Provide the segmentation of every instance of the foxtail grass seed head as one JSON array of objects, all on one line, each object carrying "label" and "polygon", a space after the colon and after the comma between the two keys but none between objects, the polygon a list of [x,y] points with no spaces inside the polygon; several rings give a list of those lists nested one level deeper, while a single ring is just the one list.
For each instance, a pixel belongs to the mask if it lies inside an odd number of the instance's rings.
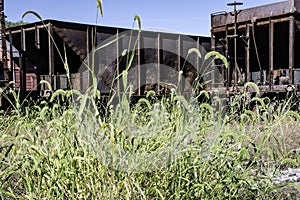
[{"label": "foxtail grass seed head", "polygon": [[[96,134],[89,129],[82,128],[81,136],[85,139],[85,143],[90,146],[95,156],[108,167],[122,171],[139,173],[140,172],[149,172],[164,169],[176,162],[189,149],[201,146],[201,158],[204,160],[209,157],[210,150],[221,127],[222,122],[215,123],[215,120],[222,120],[210,111],[212,110],[222,110],[210,108],[211,105],[199,106],[197,94],[203,94],[201,82],[208,81],[216,69],[212,64],[213,56],[223,60],[221,54],[211,53],[207,56],[203,47],[190,37],[177,34],[172,34],[178,39],[172,41],[162,35],[158,42],[158,35],[154,32],[149,32],[146,37],[141,30],[141,19],[136,15],[135,19],[139,27],[139,31],[126,31],[107,39],[96,47],[96,51],[92,51],[88,57],[95,60],[86,60],[79,71],[86,72],[97,81],[97,85],[90,85],[82,90],[82,100],[74,102],[74,109],[78,109],[79,118],[88,122],[91,127],[100,127],[95,118],[100,117],[94,113],[97,108],[92,106],[94,99],[93,94],[86,91],[100,90],[100,94],[109,94],[105,111],[103,116],[109,125]],[[140,51],[158,59],[143,63],[139,60]],[[170,60],[180,60],[176,62],[168,64],[157,60],[164,57],[158,54],[162,54]],[[201,141],[195,141],[199,134],[206,139],[206,144],[202,145]],[[201,131],[203,121],[212,126]],[[132,100],[137,96],[145,96],[135,103]],[[213,83],[220,83],[224,80],[215,79]],[[156,95],[162,95],[162,99],[158,100]],[[182,45],[182,50],[178,50],[177,45]],[[88,63],[98,63],[93,66],[88,66]],[[210,113],[208,117],[202,116]],[[91,98],[86,97],[91,94]],[[221,106],[219,103],[214,105]]]}]

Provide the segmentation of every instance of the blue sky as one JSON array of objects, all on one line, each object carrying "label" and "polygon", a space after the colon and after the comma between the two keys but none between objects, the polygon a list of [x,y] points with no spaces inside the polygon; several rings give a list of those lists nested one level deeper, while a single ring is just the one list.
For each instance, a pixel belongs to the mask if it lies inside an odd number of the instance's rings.
[{"label": "blue sky", "polygon": [[[219,11],[231,11],[232,8],[226,6],[231,0],[191,0],[187,1],[171,0],[103,0],[104,17],[97,20],[97,15],[96,0],[9,0],[5,0],[5,10],[8,21],[20,21],[23,13],[29,10],[33,10],[39,13],[45,19],[55,19],[65,21],[69,21],[81,23],[95,24],[96,22],[100,25],[131,28],[133,25],[133,19],[136,14],[140,15],[143,29],[153,29],[170,32],[176,32],[197,35],[210,35],[210,14]],[[241,10],[247,8],[280,1],[281,0],[240,0],[245,4],[239,7]],[[37,21],[37,18],[32,15],[28,15],[23,20],[29,22]]]}]

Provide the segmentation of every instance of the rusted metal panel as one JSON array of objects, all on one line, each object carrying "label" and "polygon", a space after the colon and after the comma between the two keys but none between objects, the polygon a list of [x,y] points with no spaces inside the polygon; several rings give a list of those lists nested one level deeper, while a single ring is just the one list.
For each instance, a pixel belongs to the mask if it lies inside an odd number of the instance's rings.
[{"label": "rusted metal panel", "polygon": [[[90,78],[85,71],[78,71],[81,67],[82,61],[88,57],[89,52],[109,38],[110,40],[118,38],[124,31],[132,31],[120,28],[106,27],[49,20],[42,22],[38,22],[18,27],[14,27],[9,29],[14,38],[13,45],[22,52],[23,60],[28,59],[40,70],[41,79],[49,81],[55,90],[63,85],[66,87],[61,81],[65,80],[59,76],[64,75],[64,78],[66,73],[63,63],[58,54],[66,51],[71,77],[81,79],[80,82],[73,82],[77,89],[82,89],[86,88]],[[210,38],[206,37],[186,36],[195,40],[193,42],[185,41],[184,37],[179,34],[164,33],[160,33],[148,31],[142,31],[140,37],[137,30],[135,30],[130,41],[129,36],[125,36],[122,40],[115,40],[114,44],[110,45],[111,50],[107,55],[95,56],[99,59],[97,62],[97,68],[102,69],[107,72],[104,83],[111,87],[113,76],[122,72],[126,63],[120,60],[121,52],[127,49],[128,53],[133,51],[134,41],[138,41],[131,69],[136,67],[136,73],[128,78],[134,85],[138,95],[144,95],[142,88],[144,83],[142,79],[145,73],[148,82],[155,83],[159,94],[160,88],[160,83],[171,80],[178,81],[178,75],[169,71],[170,68],[163,67],[163,65],[171,67],[177,72],[182,68],[183,60],[181,53],[183,48],[194,47],[199,47],[201,42],[208,52],[210,45]],[[143,65],[148,63],[155,64],[153,71],[145,71]],[[112,54],[116,59],[109,64],[106,63],[106,57],[112,58]],[[27,32],[25,36],[33,40],[22,40],[23,32]],[[57,43],[57,48],[54,49],[53,42]],[[194,64],[198,66],[200,62],[195,60]],[[26,62],[20,62],[21,66],[25,66]],[[88,59],[87,63],[91,64],[91,59]],[[47,34],[49,30],[51,37]],[[48,88],[39,88],[42,90]],[[151,77],[147,77],[150,73]]]},{"label": "rusted metal panel", "polygon": [[300,0],[290,0],[291,5],[295,7],[297,11],[300,10]]},{"label": "rusted metal panel", "polygon": [[[250,8],[249,9],[241,10],[240,14],[238,16],[237,22],[240,23],[242,22],[253,21],[280,16],[296,12],[296,9],[291,2],[287,1],[282,1],[284,2],[280,2],[262,6]],[[219,13],[211,15],[211,22],[212,28],[215,28],[231,24],[234,24],[234,17],[230,12],[223,13],[219,14]]]},{"label": "rusted metal panel", "polygon": [[[271,91],[268,85],[264,85],[262,86],[258,86],[260,92],[256,95],[262,96],[271,95],[269,94],[286,93],[292,89],[296,89],[298,92],[300,88],[300,85],[274,85],[272,90]],[[245,91],[245,87],[243,86],[236,86],[236,88],[232,87],[230,87],[228,91],[226,88],[227,87],[219,87],[218,90],[220,95],[223,95],[227,93],[231,96],[234,95],[242,93],[246,92]],[[250,92],[255,92],[254,90]]]},{"label": "rusted metal panel", "polygon": [[76,30],[69,28],[61,28],[54,25],[53,28],[53,29],[59,36],[60,37],[64,39],[69,48],[70,48],[83,60],[86,58],[88,53],[87,50],[86,32],[85,32],[81,30]]},{"label": "rusted metal panel", "polygon": [[[211,31],[213,33],[222,32],[226,31],[226,29],[230,30],[234,30],[235,28],[235,27],[232,23],[230,26],[230,24],[225,26],[213,28]],[[290,16],[286,16],[288,17],[281,17],[277,19],[272,19],[274,23],[289,21],[290,20]],[[259,21],[255,23],[257,27],[258,26],[261,26],[269,24],[270,22],[269,18],[264,19],[263,21]],[[240,24],[239,26],[238,24],[238,29],[242,29],[246,28],[246,25],[244,24]],[[246,24],[250,23],[251,22],[246,22]]]},{"label": "rusted metal panel", "polygon": [[141,95],[145,95],[149,90],[153,90],[159,95],[161,91],[160,82],[160,60],[161,62],[160,55],[161,55],[160,48],[160,35],[159,33],[141,32],[140,35],[140,50],[139,50],[141,54],[140,80],[140,84],[141,90],[140,88]]}]

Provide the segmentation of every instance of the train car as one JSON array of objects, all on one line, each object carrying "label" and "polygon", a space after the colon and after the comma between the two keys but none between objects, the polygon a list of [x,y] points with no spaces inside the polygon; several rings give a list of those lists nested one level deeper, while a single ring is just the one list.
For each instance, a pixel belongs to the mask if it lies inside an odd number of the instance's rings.
[{"label": "train car", "polygon": [[[198,76],[200,66],[204,59],[196,53],[192,55],[187,52],[191,49],[198,49],[202,55],[211,48],[209,37],[195,36],[187,36],[182,34],[151,31],[142,31],[135,29],[129,29],[82,24],[53,20],[46,20],[38,22],[24,25],[7,29],[6,31],[8,40],[19,52],[19,57],[9,61],[11,62],[12,81],[16,82],[15,89],[23,91],[30,91],[35,90],[37,94],[43,96],[48,94],[50,88],[45,85],[38,84],[41,80],[45,80],[49,82],[53,90],[73,88],[79,90],[83,90],[91,85],[92,80],[90,71],[83,65],[92,66],[96,66],[93,72],[98,77],[98,87],[103,94],[108,93],[112,86],[112,81],[113,77],[117,77],[127,67],[128,61],[122,57],[130,57],[134,55],[130,68],[133,69],[131,81],[135,84],[135,95],[144,95],[147,89],[156,87],[158,95],[163,89],[162,82],[169,82],[178,78],[177,74],[171,73],[172,69],[176,72],[183,71],[183,75],[188,83],[181,83],[184,90],[189,93],[187,86]],[[66,72],[66,60],[68,65],[68,69]],[[91,57],[98,57],[92,61]],[[71,80],[69,83],[68,78],[69,76]],[[91,52],[97,52],[92,55]]]},{"label": "train car", "polygon": [[[231,97],[243,91],[245,83],[254,82],[260,87],[260,96],[279,97],[284,97],[288,91],[300,94],[300,39],[300,0],[290,0],[241,10],[236,9],[232,12],[219,12],[211,15],[211,37],[193,36],[175,33],[169,33],[158,31],[141,31],[137,29],[128,29],[76,23],[53,20],[46,20],[7,29],[6,36],[10,46],[9,61],[10,80],[15,82],[14,89],[27,93],[33,91],[38,96],[44,96],[50,94],[50,88],[46,85],[37,84],[43,79],[49,82],[52,90],[73,88],[82,91],[92,85],[92,75],[97,77],[97,87],[105,96],[112,90],[116,90],[122,80],[114,82],[130,63],[130,71],[128,75],[128,81],[134,86],[133,93],[137,96],[143,96],[149,90],[155,90],[157,95],[161,95],[165,90],[169,90],[175,87],[180,88],[186,93],[190,93],[193,88],[195,80],[208,81],[209,88],[213,90],[217,89],[219,94],[223,97]],[[204,60],[204,53],[212,50],[223,54],[229,62],[228,69],[221,60],[215,60],[212,67]],[[179,82],[178,73],[182,71],[183,81]],[[235,2],[229,5],[237,6],[239,2]],[[17,54],[12,53],[15,48]]]},{"label": "train car", "polygon": [[[227,58],[230,63],[229,69],[222,68],[217,75],[224,79],[224,83],[216,86],[221,90],[229,95],[233,95],[237,93],[241,90],[246,82],[254,82],[260,87],[261,95],[268,96],[274,96],[283,95],[290,91],[295,91],[299,96],[300,86],[300,14],[300,0],[289,0],[267,5],[240,10],[237,9],[232,12],[220,12],[211,15],[211,44],[212,49],[221,53]],[[238,6],[236,2],[234,6]]]}]

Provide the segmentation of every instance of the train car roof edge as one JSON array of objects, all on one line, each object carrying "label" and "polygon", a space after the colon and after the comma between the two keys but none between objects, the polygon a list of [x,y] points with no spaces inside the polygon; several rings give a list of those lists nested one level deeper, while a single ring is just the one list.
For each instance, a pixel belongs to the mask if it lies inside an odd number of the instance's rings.
[{"label": "train car roof edge", "polygon": [[[51,24],[56,27],[65,28],[70,28],[80,30],[86,30],[87,27],[98,27],[102,29],[110,30],[114,30],[118,29],[120,33],[121,32],[130,30],[134,30],[138,31],[138,29],[132,28],[134,29],[118,27],[102,26],[104,25],[88,24],[80,23],[67,21],[63,21],[52,19],[46,19],[44,20],[30,23],[18,26],[12,27],[5,29],[8,35],[10,31],[14,32],[15,31],[19,31],[22,29],[28,29],[32,28],[36,26],[45,27],[49,24]],[[163,34],[178,35],[183,35],[191,37],[197,37],[206,38],[210,40],[208,36],[192,35],[180,33],[174,33],[157,31],[157,32],[159,32]],[[156,31],[148,30],[143,30],[142,28],[142,32],[147,33],[155,33]]]},{"label": "train car roof edge", "polygon": [[[297,13],[299,13],[300,9],[300,0],[286,0],[288,1],[283,1],[265,5],[239,10],[240,14],[239,12],[237,20],[238,23],[249,22],[254,22],[257,20],[268,19],[282,16]],[[234,20],[234,15],[230,12],[218,12],[220,13],[211,14],[211,27],[212,29],[225,26],[228,25],[234,24],[235,18]]]}]

